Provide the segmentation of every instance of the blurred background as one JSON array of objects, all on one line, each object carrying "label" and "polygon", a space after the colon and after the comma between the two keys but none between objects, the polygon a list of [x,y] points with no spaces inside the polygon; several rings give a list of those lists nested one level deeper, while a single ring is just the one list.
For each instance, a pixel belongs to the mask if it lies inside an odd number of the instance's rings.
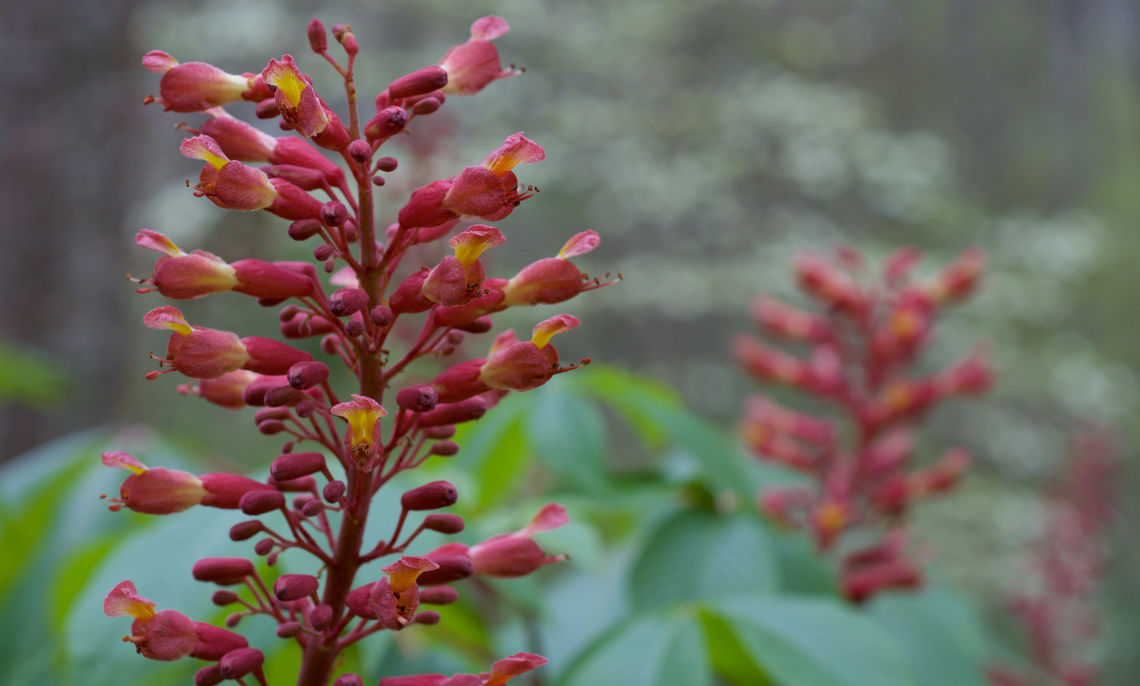
[{"label": "blurred background", "polygon": [[[558,340],[565,360],[585,356],[652,377],[675,389],[695,413],[729,427],[751,385],[728,356],[731,335],[748,329],[747,305],[758,292],[793,296],[790,259],[800,251],[844,242],[879,258],[903,244],[921,247],[931,269],[974,243],[989,251],[990,269],[979,294],[942,323],[930,365],[944,364],[986,340],[1000,375],[994,394],[940,411],[927,434],[932,443],[964,442],[976,453],[976,468],[955,495],[919,511],[919,526],[937,550],[941,575],[994,604],[1019,580],[1018,553],[1041,532],[1037,487],[1056,472],[1071,430],[1087,420],[1115,427],[1124,464],[1105,601],[1109,611],[1100,649],[1110,684],[1131,685],[1140,668],[1140,617],[1135,599],[1140,547],[1128,523],[1140,516],[1137,466],[1140,336],[1136,270],[1140,235],[1140,7],[1129,0],[629,0],[606,2],[400,0],[316,3],[276,0],[169,2],[74,0],[66,4],[14,0],[0,8],[2,222],[0,230],[0,460],[77,431],[114,424],[150,424],[197,453],[255,465],[277,443],[248,430],[248,419],[174,396],[174,379],[142,380],[166,338],[142,328],[139,317],[161,299],[137,295],[122,274],[149,275],[154,256],[131,242],[139,227],[163,231],[186,249],[201,247],[228,259],[304,257],[273,217],[222,212],[184,187],[199,167],[178,155],[175,122],[197,120],[140,104],[158,81],[138,64],[143,52],[161,48],[182,61],[206,60],[231,72],[259,71],[268,59],[290,51],[319,84],[332,75],[308,49],[303,28],[310,17],[351,24],[363,48],[359,80],[364,105],[393,78],[436,61],[485,13],[504,16],[513,30],[497,43],[505,61],[525,66],[526,73],[448,107],[396,153],[403,164],[379,195],[384,219],[395,217],[403,191],[477,161],[519,129],[546,147],[547,160],[518,174],[542,192],[501,224],[509,246],[489,254],[489,272],[504,275],[557,250],[569,235],[588,227],[602,234],[601,248],[579,262],[588,272],[623,274],[623,283],[572,303],[584,326]],[[234,297],[186,304],[190,320],[258,335],[275,329],[273,313],[255,315]],[[528,329],[536,319],[528,312],[507,322]],[[248,118],[252,105],[229,109]]]}]

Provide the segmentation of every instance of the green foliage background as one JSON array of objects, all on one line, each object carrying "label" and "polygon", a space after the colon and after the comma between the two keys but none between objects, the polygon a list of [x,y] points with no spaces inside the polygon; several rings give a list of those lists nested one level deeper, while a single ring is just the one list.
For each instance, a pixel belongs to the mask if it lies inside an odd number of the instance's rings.
[{"label": "green foliage background", "polygon": [[[877,257],[902,244],[920,245],[934,265],[974,242],[990,251],[992,270],[980,294],[944,322],[930,361],[932,368],[988,340],[1002,379],[991,399],[950,406],[935,416],[925,439],[930,453],[954,440],[971,446],[980,462],[955,496],[919,510],[920,534],[937,545],[936,574],[1001,615],[1000,598],[1021,579],[1020,554],[1039,534],[1043,513],[1035,492],[1063,456],[1064,437],[1082,419],[1117,425],[1125,458],[1100,654],[1110,667],[1105,683],[1130,686],[1140,664],[1140,617],[1134,600],[1140,550],[1125,524],[1135,518],[1139,329],[1135,324],[1140,170],[1140,10],[1127,0],[1027,4],[1010,0],[635,0],[608,2],[393,0],[380,3],[79,1],[64,6],[20,0],[0,8],[4,70],[17,96],[0,103],[14,133],[4,138],[3,290],[16,295],[35,283],[35,297],[0,298],[3,338],[49,362],[37,365],[0,353],[5,458],[48,439],[95,426],[151,425],[164,437],[144,439],[153,461],[261,470],[278,446],[250,430],[249,419],[174,396],[170,383],[141,381],[160,340],[139,325],[140,314],[157,303],[115,280],[124,272],[146,273],[151,257],[129,247],[132,233],[144,225],[227,258],[305,255],[270,218],[221,212],[188,194],[180,181],[194,171],[176,152],[175,117],[136,105],[156,85],[137,57],[154,47],[236,71],[256,71],[272,56],[291,51],[321,84],[327,75],[304,46],[303,25],[310,17],[351,22],[364,47],[362,92],[379,91],[391,78],[438,59],[477,16],[496,12],[513,25],[499,49],[529,71],[446,108],[458,113],[420,132],[439,146],[424,160],[408,146],[388,197],[480,158],[510,133],[523,129],[546,148],[549,159],[523,176],[544,190],[501,225],[510,243],[488,255],[492,273],[510,274],[587,226],[603,234],[603,246],[580,262],[590,272],[622,272],[623,283],[572,303],[584,326],[557,343],[567,360],[589,355],[674,387],[690,411],[673,412],[653,404],[662,392],[611,375],[559,377],[548,392],[490,414],[453,466],[467,509],[487,518],[488,533],[522,522],[548,486],[579,504],[574,570],[549,574],[568,597],[559,610],[607,642],[678,660],[639,675],[701,673],[702,658],[745,680],[765,658],[774,628],[735,621],[715,595],[679,601],[696,578],[683,575],[606,596],[595,614],[572,600],[645,565],[677,552],[652,542],[666,524],[727,546],[743,527],[765,527],[745,517],[755,484],[780,477],[747,467],[726,431],[751,385],[728,361],[727,340],[747,326],[747,302],[761,290],[790,297],[789,259],[800,249],[846,241]],[[128,650],[101,652],[119,628],[70,610],[104,591],[83,583],[112,559],[121,533],[143,536],[147,523],[98,510],[97,493],[113,491],[116,479],[93,466],[104,432],[20,461],[3,472],[4,549],[18,552],[0,561],[5,627],[22,627],[1,649],[18,676],[70,664],[80,674]],[[785,571],[811,559],[794,541],[766,530],[756,586],[777,598],[750,598],[791,627],[859,621],[815,598],[787,606],[789,593],[828,594],[823,572]],[[865,653],[884,665],[943,656],[906,629],[927,612],[950,618],[966,607],[941,586],[927,596],[873,608]],[[551,610],[550,647],[567,646],[553,672],[584,683],[627,652],[594,644]],[[273,315],[250,316],[250,304],[225,296],[187,304],[191,318],[252,335],[273,331]],[[514,650],[530,629],[520,620],[488,634],[469,611],[446,622],[470,633],[446,641]],[[971,618],[932,623],[933,642],[957,636],[972,661],[980,649]],[[203,602],[206,592],[172,574],[166,604]],[[498,324],[524,329],[551,312],[508,313]],[[89,662],[62,660],[60,636],[77,640]],[[115,563],[155,579],[140,541],[136,559]],[[931,673],[968,683],[949,662]],[[412,639],[391,655],[423,654]],[[829,683],[825,672],[793,683]],[[738,492],[727,509],[715,494]]]}]

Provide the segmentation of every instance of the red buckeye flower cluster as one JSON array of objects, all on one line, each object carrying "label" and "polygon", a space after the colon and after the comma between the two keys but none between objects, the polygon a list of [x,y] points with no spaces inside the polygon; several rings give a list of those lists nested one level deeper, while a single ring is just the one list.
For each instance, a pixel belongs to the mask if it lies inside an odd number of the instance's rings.
[{"label": "red buckeye flower cluster", "polygon": [[[466,525],[458,515],[436,512],[455,504],[460,494],[451,483],[435,480],[401,494],[401,514],[383,537],[365,530],[371,502],[392,478],[433,458],[456,455],[455,425],[477,420],[509,392],[530,390],[579,365],[563,363],[551,339],[580,325],[576,317],[563,313],[538,321],[527,339],[508,330],[475,347],[485,355],[450,363],[465,339],[492,331],[492,315],[511,307],[558,304],[612,282],[589,277],[572,261],[597,247],[600,237],[589,229],[551,245],[563,248],[511,275],[491,276],[483,254],[508,242],[501,230],[486,223],[504,218],[537,190],[520,184],[515,169],[544,159],[544,148],[520,132],[509,135],[479,163],[417,189],[380,224],[375,195],[399,163],[379,150],[396,136],[414,134],[417,119],[434,114],[450,97],[471,95],[519,70],[503,68],[493,41],[509,30],[505,20],[491,16],[475,21],[468,41],[449,50],[439,63],[399,77],[375,98],[375,115],[359,117],[354,66],[360,45],[348,25],[333,26],[332,35],[347,57],[343,63],[330,53],[327,31],[318,19],[307,27],[310,46],[343,80],[348,113],[337,114],[291,54],[271,59],[262,70],[235,75],[201,62],[180,62],[160,50],[145,54],[142,65],[161,76],[156,102],[175,112],[204,115],[180,146],[181,155],[201,163],[193,192],[223,209],[268,212],[289,221],[288,237],[313,244],[314,262],[232,260],[200,250],[185,251],[160,232],[145,228],[135,237],[139,246],[161,253],[150,276],[135,280],[139,291],[181,300],[231,292],[252,296],[263,308],[278,308],[280,340],[203,327],[169,304],[146,313],[144,325],[170,334],[151,379],[176,371],[189,379],[177,391],[235,411],[249,409],[257,431],[287,438],[263,480],[225,473],[200,474],[149,466],[121,450],[103,454],[103,464],[130,472],[109,507],[166,516],[200,505],[242,512],[228,537],[253,543],[253,553],[273,567],[282,554],[312,556],[320,562],[321,574],[281,574],[269,584],[246,558],[202,558],[189,570],[195,579],[221,587],[212,597],[218,606],[237,606],[223,629],[156,606],[125,580],[107,595],[106,614],[133,617],[129,640],[144,657],[160,660],[193,657],[207,661],[194,680],[200,686],[228,680],[266,685],[263,650],[230,630],[251,614],[273,618],[280,638],[296,643],[302,652],[298,686],[361,684],[358,674],[334,675],[342,651],[372,633],[440,622],[432,607],[456,601],[455,583],[472,576],[519,577],[564,558],[546,553],[533,536],[568,523],[564,508],[548,503],[525,528],[469,545],[455,542],[418,555],[406,554],[423,531],[458,535]],[[546,662],[539,656],[521,653],[495,662],[485,674],[387,676],[383,684],[499,685]],[[246,101],[257,118],[275,120],[285,135],[272,136],[222,108]],[[447,252],[432,264],[410,263],[414,247],[447,241]],[[331,381],[354,376],[352,392],[340,396]],[[437,362],[431,374],[408,367],[424,359]],[[330,362],[348,371],[333,376]]]},{"label": "red buckeye flower cluster", "polygon": [[845,247],[834,255],[804,254],[794,265],[800,290],[821,306],[818,311],[800,309],[766,296],[756,299],[751,314],[767,336],[807,349],[801,357],[748,334],[734,340],[734,354],[748,372],[762,382],[788,385],[834,409],[819,415],[786,407],[763,395],[749,399],[739,426],[740,435],[758,458],[792,468],[808,477],[804,484],[769,489],[760,495],[760,509],[778,522],[810,530],[820,550],[832,550],[846,531],[865,528],[878,533],[872,545],[846,550],[839,569],[843,591],[852,602],[861,602],[882,589],[915,587],[921,583],[922,567],[909,552],[905,515],[915,501],[953,488],[969,463],[969,454],[961,448],[952,448],[931,464],[914,467],[915,425],[922,416],[939,403],[954,396],[985,392],[993,378],[985,355],[979,350],[938,373],[920,375],[913,370],[917,359],[931,339],[934,321],[940,309],[972,292],[984,267],[984,254],[972,247],[930,278],[916,279],[911,275],[921,255],[911,247],[889,256],[878,276],[870,274],[862,255]]},{"label": "red buckeye flower cluster", "polygon": [[1093,656],[1101,621],[1096,599],[1108,562],[1106,538],[1115,516],[1114,480],[1119,471],[1116,446],[1104,428],[1089,426],[1078,432],[1071,440],[1067,464],[1047,499],[1049,516],[1042,538],[1029,557],[1027,575],[1018,584],[1017,594],[1012,600],[1012,609],[1027,638],[1029,664],[1019,668],[1003,665],[991,667],[989,677],[994,686],[1031,686],[1041,683],[1054,683],[1066,686],[1093,686],[1100,681],[1100,670]]}]

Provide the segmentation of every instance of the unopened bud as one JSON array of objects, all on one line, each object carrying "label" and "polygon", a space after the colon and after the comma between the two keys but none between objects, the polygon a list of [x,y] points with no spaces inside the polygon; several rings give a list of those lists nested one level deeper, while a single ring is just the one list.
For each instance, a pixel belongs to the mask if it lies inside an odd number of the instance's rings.
[{"label": "unopened bud", "polygon": [[217,664],[212,664],[198,670],[195,674],[194,679],[195,686],[216,686],[226,679],[223,677]]},{"label": "unopened bud", "polygon": [[367,307],[369,299],[366,291],[360,288],[349,287],[340,289],[329,295],[329,308],[333,314],[341,317],[349,315]]},{"label": "unopened bud", "polygon": [[301,452],[281,455],[273,461],[270,467],[270,473],[274,480],[283,481],[291,480],[319,472],[325,469],[325,458],[323,454],[316,452]]},{"label": "unopened bud", "polygon": [[281,114],[279,107],[274,98],[269,98],[259,102],[255,108],[255,114],[257,118],[264,119],[272,119],[277,117]]},{"label": "unopened bud", "polygon": [[295,364],[288,370],[287,377],[290,385],[294,388],[300,390],[307,389],[322,383],[329,377],[329,368],[325,363],[317,361],[308,361]]},{"label": "unopened bud", "polygon": [[295,388],[290,385],[283,385],[268,391],[265,395],[264,401],[266,406],[273,408],[280,408],[298,403],[304,396]]},{"label": "unopened bud", "polygon": [[334,247],[329,244],[325,243],[315,247],[313,253],[315,259],[319,261],[326,261],[333,255]]},{"label": "unopened bud", "polygon": [[456,428],[454,425],[443,425],[424,428],[421,433],[426,439],[441,440],[450,439],[456,434]]},{"label": "unopened bud", "polygon": [[239,597],[235,592],[223,589],[214,592],[212,595],[211,600],[215,605],[224,606],[238,602]]},{"label": "unopened bud", "polygon": [[470,577],[474,572],[473,564],[468,557],[459,555],[430,558],[440,566],[436,569],[422,573],[416,581],[421,585],[431,585],[444,584]]},{"label": "unopened bud", "polygon": [[303,626],[298,622],[294,621],[291,621],[280,624],[277,628],[276,633],[279,638],[291,638],[297,636],[303,630]]},{"label": "unopened bud", "polygon": [[458,500],[458,492],[454,485],[445,481],[434,481],[404,493],[401,498],[401,504],[404,509],[412,511],[432,510],[450,506]]},{"label": "unopened bud", "polygon": [[294,479],[284,480],[276,480],[271,477],[266,481],[280,492],[294,492],[309,493],[316,489],[316,482],[314,478],[310,476],[306,476]]},{"label": "unopened bud", "polygon": [[344,204],[336,200],[331,200],[322,204],[320,209],[321,221],[328,226],[342,226],[349,218],[348,211]]},{"label": "unopened bud", "polygon": [[477,334],[485,333],[489,331],[493,328],[493,323],[490,317],[483,315],[468,323],[455,328],[468,333]]},{"label": "unopened bud", "polygon": [[339,480],[334,480],[325,485],[323,489],[323,496],[328,503],[337,503],[343,496],[346,490],[346,486],[344,482]]},{"label": "unopened bud", "polygon": [[355,338],[361,336],[364,332],[364,326],[362,322],[357,320],[351,320],[345,324],[345,332],[347,336]]},{"label": "unopened bud", "polygon": [[441,618],[440,614],[438,612],[430,610],[419,612],[413,617],[413,623],[427,625],[433,625],[438,624]]},{"label": "unopened bud", "polygon": [[227,679],[238,679],[260,668],[264,661],[264,654],[260,650],[253,648],[240,648],[226,653],[221,659],[218,664],[221,674]]},{"label": "unopened bud", "polygon": [[447,457],[457,454],[459,450],[459,445],[452,441],[443,441],[437,443],[432,446],[429,452],[432,454]]},{"label": "unopened bud", "polygon": [[301,507],[302,514],[307,517],[313,517],[319,514],[324,509],[324,505],[319,500],[311,499]]},{"label": "unopened bud", "polygon": [[285,498],[283,494],[277,491],[251,491],[243,495],[238,505],[244,514],[251,515],[260,515],[284,507],[285,502]]},{"label": "unopened bud", "polygon": [[448,586],[433,586],[420,589],[420,602],[424,604],[439,605],[445,605],[453,603],[458,599],[459,595],[458,591],[452,587]]},{"label": "unopened bud", "polygon": [[358,139],[349,144],[347,150],[350,157],[358,163],[363,164],[367,163],[370,159],[372,154],[371,146],[366,141]]},{"label": "unopened bud", "polygon": [[278,558],[279,552],[275,551],[266,556],[266,564],[271,567],[276,565]]},{"label": "unopened bud", "polygon": [[388,156],[379,158],[376,162],[376,170],[383,172],[391,172],[398,168],[398,162],[396,158]]},{"label": "unopened bud", "polygon": [[325,27],[319,19],[314,18],[309,23],[307,29],[307,34],[312,51],[317,54],[323,54],[327,49],[327,39]]},{"label": "unopened bud", "polygon": [[460,402],[440,405],[429,412],[421,414],[418,418],[418,424],[422,427],[426,427],[460,423],[477,419],[483,416],[487,409],[487,402],[482,396],[476,396]]},{"label": "unopened bud", "polygon": [[461,532],[465,526],[464,520],[458,515],[443,513],[437,513],[426,516],[423,522],[423,526],[425,529],[449,535]]},{"label": "unopened bud", "polygon": [[331,624],[333,616],[333,608],[326,604],[321,604],[316,606],[310,614],[309,621],[311,627],[318,631],[322,631]]},{"label": "unopened bud", "polygon": [[420,413],[430,411],[437,405],[438,395],[435,389],[431,385],[422,384],[403,389],[397,393],[396,399],[399,407],[408,411]]},{"label": "unopened bud", "polygon": [[273,435],[284,431],[286,427],[282,421],[278,420],[268,420],[258,424],[257,427],[259,432],[265,435]]},{"label": "unopened bud", "polygon": [[225,627],[235,628],[246,614],[243,612],[235,612],[226,616],[224,620]]},{"label": "unopened bud", "polygon": [[253,575],[255,571],[252,563],[244,558],[205,558],[196,562],[192,569],[193,578],[199,581],[212,582],[222,586],[240,583],[246,576]]},{"label": "unopened bud", "polygon": [[319,587],[319,581],[315,576],[304,574],[284,574],[275,581],[273,588],[275,597],[281,601],[292,601],[307,597],[315,593]]},{"label": "unopened bud", "polygon": [[393,313],[391,309],[384,305],[378,305],[370,310],[369,314],[373,324],[380,328],[386,328],[391,324],[393,317]]},{"label": "unopened bud", "polygon": [[242,541],[251,538],[263,530],[263,526],[261,522],[257,520],[248,520],[236,524],[232,526],[229,532],[230,539],[234,541]]},{"label": "unopened bud", "polygon": [[447,85],[448,76],[447,71],[437,65],[423,68],[399,78],[390,83],[387,90],[391,99],[402,99],[426,94],[443,87]]},{"label": "unopened bud", "polygon": [[371,180],[373,184],[378,187],[383,187],[386,183],[385,178],[377,174],[377,175],[373,176]]},{"label": "unopened bud", "polygon": [[359,675],[353,674],[342,674],[334,681],[333,686],[363,686],[363,680]]},{"label": "unopened bud", "polygon": [[321,227],[320,221],[314,218],[307,218],[294,221],[290,225],[288,231],[288,235],[293,239],[297,241],[303,241],[317,234]]},{"label": "unopened bud", "polygon": [[386,139],[402,131],[408,122],[408,112],[402,108],[395,105],[381,109],[365,126],[364,131],[368,141],[372,142]]},{"label": "unopened bud", "polygon": [[435,112],[441,107],[442,103],[437,99],[433,97],[428,97],[417,102],[412,109],[413,114],[417,116],[425,116]]},{"label": "unopened bud", "polygon": [[260,556],[264,556],[268,554],[272,551],[276,544],[275,540],[271,538],[263,538],[256,543],[254,547],[254,552]]}]

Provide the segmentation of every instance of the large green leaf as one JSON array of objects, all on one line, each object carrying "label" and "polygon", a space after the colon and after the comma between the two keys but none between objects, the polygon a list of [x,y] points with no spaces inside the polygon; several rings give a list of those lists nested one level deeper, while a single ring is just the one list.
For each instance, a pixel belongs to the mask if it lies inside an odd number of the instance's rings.
[{"label": "large green leaf", "polygon": [[604,419],[597,407],[586,400],[553,387],[546,387],[534,394],[526,425],[530,445],[551,471],[569,482],[589,492],[598,493],[606,488],[606,429]]},{"label": "large green leaf", "polygon": [[725,621],[746,653],[774,684],[786,686],[917,686],[911,667],[895,641],[873,620],[835,600],[812,597],[742,597],[710,606],[710,610]]},{"label": "large green leaf", "polygon": [[769,592],[778,585],[778,573],[767,530],[756,517],[744,515],[721,516],[701,510],[686,510],[667,518],[657,526],[646,542],[629,575],[630,597],[635,610],[671,604]]},{"label": "large green leaf", "polygon": [[628,686],[704,686],[712,683],[706,649],[699,624],[690,610],[666,613],[662,612],[643,614],[620,624],[604,634],[574,662],[557,682],[557,686],[596,686],[602,684]]},{"label": "large green leaf", "polygon": [[945,588],[932,587],[918,593],[888,593],[879,595],[867,609],[868,615],[879,621],[898,642],[913,664],[921,686],[985,686],[988,682],[984,674],[985,663],[992,657],[988,650],[987,632],[976,610],[968,600]]},{"label": "large green leaf", "polygon": [[476,480],[477,491],[473,510],[481,511],[499,504],[506,500],[525,476],[532,455],[524,433],[522,416],[526,406],[519,401],[519,394],[506,397],[501,403],[479,421],[462,425],[455,439],[463,448],[456,459],[459,464],[471,470]]}]

